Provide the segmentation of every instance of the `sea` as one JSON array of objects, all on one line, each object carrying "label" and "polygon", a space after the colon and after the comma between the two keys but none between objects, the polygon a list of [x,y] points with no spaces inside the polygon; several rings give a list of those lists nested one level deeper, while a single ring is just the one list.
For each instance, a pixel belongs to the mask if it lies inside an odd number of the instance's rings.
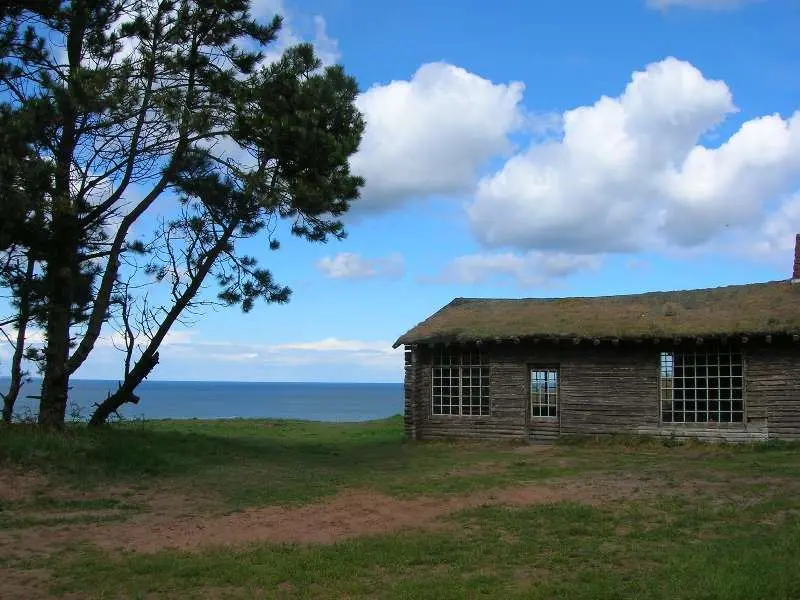
[{"label": "sea", "polygon": [[[136,405],[124,405],[119,412],[121,417],[128,419],[216,419],[251,418],[295,419],[335,422],[352,422],[379,419],[402,413],[403,407],[402,383],[310,383],[186,381],[144,381],[136,391],[141,401]],[[67,419],[86,420],[90,415],[94,404],[100,402],[117,387],[117,381],[73,379],[70,384],[70,399],[67,410]],[[31,418],[38,410],[38,399],[30,398],[39,394],[41,381],[34,379],[24,385],[14,410],[16,418]],[[9,381],[8,377],[0,377],[0,393],[8,389]]]}]

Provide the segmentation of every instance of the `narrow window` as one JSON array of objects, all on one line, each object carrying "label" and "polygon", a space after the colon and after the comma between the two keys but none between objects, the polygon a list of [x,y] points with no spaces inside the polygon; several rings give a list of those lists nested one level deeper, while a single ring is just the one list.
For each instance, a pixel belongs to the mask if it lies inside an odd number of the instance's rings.
[{"label": "narrow window", "polygon": [[432,369],[432,415],[472,416],[487,416],[491,414],[491,407],[489,391],[489,367],[485,365],[480,353],[447,348],[443,348],[434,355]]},{"label": "narrow window", "polygon": [[559,377],[557,368],[551,368],[533,367],[531,370],[530,389],[531,407],[531,417],[536,418],[558,418],[558,399]]},{"label": "narrow window", "polygon": [[414,362],[414,358],[415,346],[411,345],[404,345],[404,356],[405,366],[411,366]]},{"label": "narrow window", "polygon": [[744,405],[743,360],[740,352],[724,350],[705,352],[661,352],[660,364],[661,422],[671,423],[721,423],[744,422]]}]

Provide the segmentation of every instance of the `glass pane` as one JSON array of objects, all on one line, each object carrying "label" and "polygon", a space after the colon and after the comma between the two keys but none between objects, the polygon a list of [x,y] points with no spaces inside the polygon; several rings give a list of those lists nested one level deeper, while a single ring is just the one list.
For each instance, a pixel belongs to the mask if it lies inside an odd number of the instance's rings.
[{"label": "glass pane", "polygon": [[742,422],[744,412],[744,388],[742,356],[739,352],[711,352],[705,351],[676,353],[673,358],[674,362],[674,377],[670,378],[665,375],[665,359],[662,353],[661,401],[662,405],[662,420],[666,422]]},{"label": "glass pane", "polygon": [[532,368],[530,376],[530,386],[531,417],[552,418],[557,417],[557,408],[558,370],[551,368]]}]

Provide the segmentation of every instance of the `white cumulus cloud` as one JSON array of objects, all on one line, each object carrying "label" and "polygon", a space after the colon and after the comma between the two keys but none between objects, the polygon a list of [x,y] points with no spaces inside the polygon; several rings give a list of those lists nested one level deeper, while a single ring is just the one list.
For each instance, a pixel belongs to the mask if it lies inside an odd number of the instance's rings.
[{"label": "white cumulus cloud", "polygon": [[317,264],[318,269],[328,277],[335,279],[366,279],[383,277],[388,278],[398,278],[403,275],[405,267],[402,255],[398,254],[393,254],[387,257],[373,259],[364,257],[357,253],[341,252],[332,257],[323,257]]},{"label": "white cumulus cloud", "polygon": [[774,114],[747,121],[717,148],[702,145],[702,138],[737,110],[726,83],[709,79],[689,62],[668,58],[634,74],[622,94],[614,98],[604,96],[591,105],[567,111],[563,116],[563,134],[560,139],[534,143],[524,152],[510,158],[499,171],[481,180],[467,212],[471,228],[480,242],[487,246],[589,253],[656,249],[672,246],[691,247],[706,243],[728,228],[752,228],[766,218],[769,203],[800,180],[800,112],[786,118]]},{"label": "white cumulus cloud", "polygon": [[365,116],[366,128],[359,151],[351,160],[353,170],[367,179],[361,200],[353,205],[354,210],[378,210],[390,208],[408,198],[436,194],[455,194],[467,191],[475,184],[479,169],[492,157],[510,151],[509,134],[525,124],[520,105],[524,88],[522,83],[497,84],[465,70],[447,63],[430,63],[421,66],[410,80],[393,81],[387,84],[373,86],[357,98],[357,106]]}]

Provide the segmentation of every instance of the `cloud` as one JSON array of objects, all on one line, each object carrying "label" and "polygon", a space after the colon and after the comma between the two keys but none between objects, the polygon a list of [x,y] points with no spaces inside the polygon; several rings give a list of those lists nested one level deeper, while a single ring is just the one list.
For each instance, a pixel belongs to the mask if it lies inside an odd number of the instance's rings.
[{"label": "cloud", "polygon": [[747,253],[762,258],[778,261],[790,268],[795,244],[795,236],[800,230],[800,192],[785,199],[780,205],[763,223],[751,243],[744,248]]},{"label": "cloud", "polygon": [[327,31],[327,25],[325,20],[321,15],[317,15],[313,18],[315,29],[315,35],[313,42],[318,56],[324,65],[331,65],[339,62],[341,55],[337,40],[328,36]]},{"label": "cloud", "polygon": [[228,363],[245,363],[251,367],[250,372],[256,380],[260,369],[270,369],[283,366],[291,367],[323,365],[341,365],[348,368],[351,372],[363,369],[384,372],[390,372],[401,367],[401,354],[387,341],[348,340],[329,337],[317,341],[301,342],[290,342],[275,344],[259,344],[230,341],[209,341],[197,340],[173,343],[162,352],[162,361],[165,365],[174,360],[186,365],[200,361],[211,359]]},{"label": "cloud", "polygon": [[338,279],[366,279],[386,277],[396,279],[403,275],[405,267],[402,255],[394,254],[384,258],[368,259],[356,253],[341,252],[332,257],[325,257],[317,262],[317,268],[329,278]]},{"label": "cloud", "polygon": [[320,15],[315,15],[310,24],[301,19],[299,24],[305,30],[313,23],[314,37],[301,35],[297,28],[298,16],[288,9],[282,0],[254,0],[251,6],[251,14],[258,20],[263,22],[277,15],[283,16],[283,26],[277,39],[265,53],[267,62],[272,62],[279,59],[285,49],[304,41],[310,41],[314,46],[318,57],[325,66],[338,63],[341,57],[337,40],[328,36],[325,19]]},{"label": "cloud", "polygon": [[271,352],[276,352],[286,350],[305,350],[317,352],[372,352],[383,353],[390,352],[391,345],[384,341],[373,342],[357,340],[342,340],[333,337],[329,337],[322,340],[310,342],[300,342],[279,344],[268,347]]},{"label": "cloud", "polygon": [[708,79],[690,63],[670,57],[634,74],[622,94],[614,98],[604,96],[591,105],[567,111],[563,116],[563,134],[559,139],[532,143],[526,151],[511,157],[499,171],[480,180],[473,202],[467,208],[468,221],[478,240],[487,247],[505,247],[579,253],[630,252],[646,249],[701,246],[729,228],[750,229],[764,218],[770,202],[800,180],[800,112],[786,119],[776,114],[748,120],[716,148],[702,146],[701,139],[737,111],[726,83]]},{"label": "cloud", "polygon": [[521,288],[549,285],[553,280],[563,278],[584,270],[595,270],[600,264],[601,260],[598,256],[586,255],[573,255],[562,253],[532,252],[520,255],[511,252],[494,254],[474,254],[457,257],[436,276],[426,281],[432,283],[481,284],[496,280],[510,280]]},{"label": "cloud", "polygon": [[512,148],[507,135],[523,126],[525,120],[520,105],[524,88],[523,83],[496,84],[456,66],[440,62],[423,64],[409,80],[393,81],[387,84],[373,86],[359,96],[356,103],[365,116],[366,126],[360,150],[350,161],[353,171],[365,177],[367,182],[361,200],[353,205],[354,210],[386,210],[409,198],[437,194],[457,194],[470,190],[475,183],[479,169],[492,157],[509,152]]},{"label": "cloud", "polygon": [[228,353],[223,353],[213,352],[206,355],[209,359],[227,362],[248,362],[252,361],[258,357],[258,353],[254,352]]},{"label": "cloud", "polygon": [[[10,365],[14,352],[14,347],[18,330],[14,327],[10,325],[4,327],[0,327],[0,376],[5,375],[10,373]],[[25,347],[30,346],[38,348],[42,348],[45,341],[45,336],[44,331],[34,326],[30,325],[26,328],[26,338]],[[24,360],[23,371],[27,370],[31,371],[28,361]]]},{"label": "cloud", "polygon": [[704,10],[727,10],[736,8],[757,0],[647,0],[647,6],[656,9],[666,9],[672,7],[681,7]]},{"label": "cloud", "polygon": [[[200,339],[194,332],[177,332],[160,350],[160,363],[149,379],[160,380],[316,381],[401,381],[403,374],[402,348],[393,349],[390,341],[342,339],[332,337],[311,341],[264,344],[235,341],[212,341]],[[76,375],[79,378],[118,379],[122,377],[122,354],[114,349],[109,338],[97,345],[92,355]],[[0,376],[8,373],[7,355],[11,355],[0,343]]]},{"label": "cloud", "polygon": [[[393,349],[390,341],[346,339],[330,337],[309,341],[284,342],[271,344],[242,342],[237,340],[221,340],[213,341],[202,338],[200,332],[190,329],[178,329],[169,333],[159,350],[160,362],[150,379],[171,380],[221,380],[230,379],[254,381],[314,381],[318,380],[341,381],[397,381],[402,379],[402,349]],[[89,359],[75,375],[80,378],[121,379],[123,369],[120,336],[111,333],[100,337]],[[8,344],[0,343],[0,376],[7,375],[11,350]],[[44,335],[38,330],[32,330],[28,341],[41,343]],[[35,371],[31,365],[25,364],[28,370]]]},{"label": "cloud", "polygon": [[633,258],[625,261],[625,268],[631,270],[637,271],[641,271],[650,270],[651,266],[650,262],[642,259],[637,258]]},{"label": "cloud", "polygon": [[[168,332],[161,343],[161,347],[178,344],[190,344],[198,333],[196,330],[186,329],[173,329]],[[103,335],[97,339],[97,344],[114,345],[118,345],[124,341],[123,335],[114,332],[109,335]],[[145,343],[149,341],[144,335],[137,338],[137,343]]]},{"label": "cloud", "polygon": [[559,136],[563,134],[563,117],[560,113],[552,112],[528,111],[524,118],[524,123],[523,130],[531,135],[533,139],[546,139],[557,135]]}]

